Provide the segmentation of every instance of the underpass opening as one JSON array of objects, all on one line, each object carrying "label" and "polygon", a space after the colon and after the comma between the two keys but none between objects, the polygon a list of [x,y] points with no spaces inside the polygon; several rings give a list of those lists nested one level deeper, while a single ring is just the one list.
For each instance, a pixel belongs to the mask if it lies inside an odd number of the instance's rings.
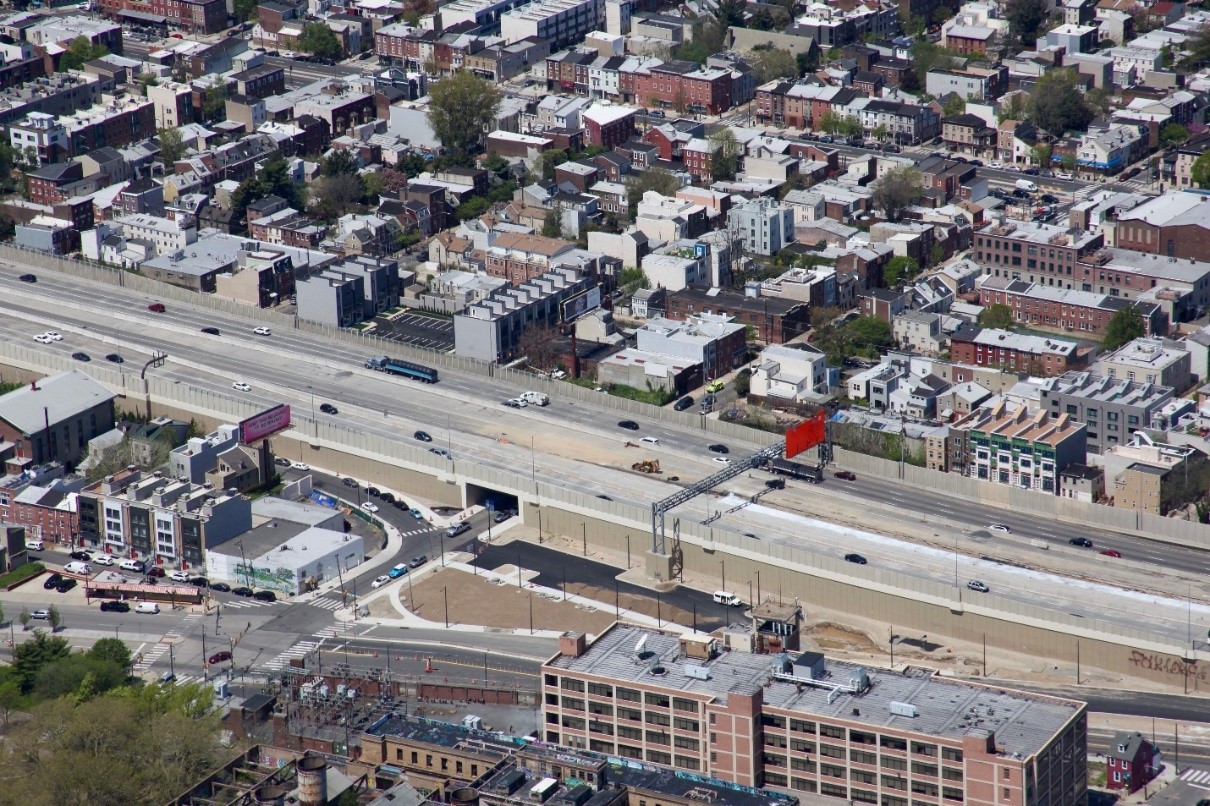
[{"label": "underpass opening", "polygon": [[519,511],[519,503],[516,495],[495,489],[477,485],[466,484],[466,503],[467,507],[478,505],[497,513],[514,513]]}]

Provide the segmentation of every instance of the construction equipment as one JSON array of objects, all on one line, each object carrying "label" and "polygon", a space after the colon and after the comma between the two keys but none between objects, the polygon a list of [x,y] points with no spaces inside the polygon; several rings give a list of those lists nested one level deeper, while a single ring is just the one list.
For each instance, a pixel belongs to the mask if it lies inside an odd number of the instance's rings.
[{"label": "construction equipment", "polygon": [[654,474],[661,474],[660,463],[658,459],[645,459],[632,464],[632,469],[643,473]]}]

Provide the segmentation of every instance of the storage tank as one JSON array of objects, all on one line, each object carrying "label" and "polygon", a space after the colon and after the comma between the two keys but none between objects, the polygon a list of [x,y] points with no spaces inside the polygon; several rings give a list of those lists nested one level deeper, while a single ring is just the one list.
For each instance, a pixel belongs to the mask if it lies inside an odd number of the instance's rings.
[{"label": "storage tank", "polygon": [[289,794],[289,788],[278,785],[268,785],[258,788],[254,793],[254,803],[260,806],[284,806],[286,796]]},{"label": "storage tank", "polygon": [[450,803],[459,806],[478,806],[480,800],[480,796],[476,788],[470,787],[459,787],[450,794]]},{"label": "storage tank", "polygon": [[319,755],[307,755],[297,761],[296,766],[299,802],[304,806],[323,806],[326,802],[326,781],[327,761]]}]

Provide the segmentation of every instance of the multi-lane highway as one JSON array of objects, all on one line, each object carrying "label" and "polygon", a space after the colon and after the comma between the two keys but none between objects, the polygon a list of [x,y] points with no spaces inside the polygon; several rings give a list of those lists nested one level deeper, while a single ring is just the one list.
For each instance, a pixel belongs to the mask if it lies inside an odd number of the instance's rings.
[{"label": "multi-lane highway", "polygon": [[[335,422],[393,440],[410,440],[414,429],[425,429],[459,461],[505,468],[582,491],[645,504],[675,489],[666,482],[625,471],[627,462],[654,455],[683,478],[702,478],[718,468],[706,446],[718,440],[701,431],[638,419],[640,432],[619,430],[615,412],[556,398],[548,408],[508,409],[498,404],[521,391],[495,379],[443,370],[442,382],[432,386],[413,384],[360,369],[366,351],[298,331],[279,331],[268,337],[253,334],[254,320],[172,302],[163,314],[148,312],[149,297],[117,287],[95,285],[43,272],[37,284],[13,283],[19,267],[0,269],[0,281],[11,289],[3,304],[10,316],[0,328],[8,338],[27,338],[31,347],[68,353],[92,342],[96,358],[113,349],[137,360],[158,348],[170,356],[168,364],[154,373],[266,404],[285,400],[305,412],[314,400],[334,402],[341,410]],[[942,513],[953,520],[980,528],[992,520],[1005,520],[1052,540],[1091,535],[1095,542],[1122,547],[1123,554],[1147,551],[1148,558],[1179,571],[1206,566],[1204,554],[1035,520],[1019,515],[1002,517],[976,505],[936,496],[927,500],[895,483],[863,479],[850,487],[855,499],[877,498],[910,511]],[[1137,594],[1107,588],[1065,590],[1045,577],[1026,579],[1002,576],[1003,569],[977,567],[978,555],[970,551],[958,579],[996,575],[997,595],[1032,596],[1030,585],[1056,592],[1055,609],[1085,615],[1092,595],[1121,603],[1101,606],[1101,614],[1121,615],[1122,624],[1152,630],[1183,640],[1189,627],[1204,619],[1200,607],[1179,601],[1155,602],[1154,612],[1140,616]],[[812,550],[839,555],[841,550],[832,536],[771,515],[744,512],[717,527],[757,533],[760,537],[812,543]],[[869,552],[908,573],[935,580],[953,579],[954,556],[912,550],[912,563],[902,562],[907,553],[884,539]],[[31,335],[52,326],[65,335],[62,343],[36,346]],[[641,435],[656,436],[661,445],[644,445],[641,452],[623,446]],[[734,482],[737,493],[761,486],[757,478]],[[253,391],[240,393],[230,389],[232,381],[248,382]],[[201,327],[219,327],[221,336],[200,334]],[[755,447],[731,442],[732,452],[742,453]],[[811,497],[813,488],[800,487],[793,494]]]}]

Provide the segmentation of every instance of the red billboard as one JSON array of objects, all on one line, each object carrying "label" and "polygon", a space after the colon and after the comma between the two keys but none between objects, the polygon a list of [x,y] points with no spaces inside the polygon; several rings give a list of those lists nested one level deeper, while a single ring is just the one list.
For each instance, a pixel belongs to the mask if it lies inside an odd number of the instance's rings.
[{"label": "red billboard", "polygon": [[816,415],[794,427],[786,432],[786,440],[785,457],[789,459],[813,447],[822,443],[826,440],[826,412],[821,409]]},{"label": "red billboard", "polygon": [[289,405],[281,404],[244,420],[239,423],[241,443],[250,444],[291,426],[291,410]]}]

